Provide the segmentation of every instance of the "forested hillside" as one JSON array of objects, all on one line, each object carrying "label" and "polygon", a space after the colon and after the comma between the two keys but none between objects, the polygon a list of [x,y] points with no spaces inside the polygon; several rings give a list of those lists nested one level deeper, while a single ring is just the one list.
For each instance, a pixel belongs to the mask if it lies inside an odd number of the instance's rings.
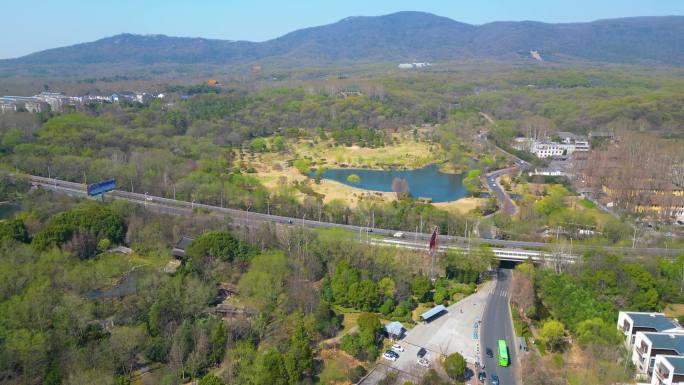
[{"label": "forested hillside", "polygon": [[684,63],[684,30],[681,16],[628,18],[596,21],[588,23],[549,24],[537,22],[494,22],[478,26],[461,23],[447,18],[420,12],[400,12],[392,14],[374,17],[350,17],[329,25],[307,28],[261,43],[152,35],[146,36],[123,34],[88,43],[43,51],[16,59],[0,61],[0,67],[17,68],[22,65],[57,65],[128,64],[144,65],[163,64],[244,64],[262,60],[271,62],[327,65],[352,61],[371,62],[406,61],[412,60],[429,61],[484,59],[510,60],[521,59],[532,60],[529,55],[530,50],[539,50],[544,60],[559,61],[576,60],[615,63],[651,63],[677,65]]}]

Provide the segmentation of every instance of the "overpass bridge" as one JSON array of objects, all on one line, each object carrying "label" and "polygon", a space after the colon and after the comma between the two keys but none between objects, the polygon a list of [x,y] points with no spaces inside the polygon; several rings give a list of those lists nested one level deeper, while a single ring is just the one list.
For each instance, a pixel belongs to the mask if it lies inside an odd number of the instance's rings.
[{"label": "overpass bridge", "polygon": [[[535,263],[543,263],[560,259],[566,262],[574,263],[578,256],[566,252],[556,253],[540,250],[531,250],[511,248],[490,248],[495,258],[501,261],[516,262],[524,262],[530,260]],[[370,240],[371,244],[382,246],[391,246],[428,252],[428,245],[425,243],[418,243],[401,240],[383,238]],[[440,252],[454,251],[461,252],[479,253],[479,247],[470,247],[466,245],[450,245],[439,245],[436,249]]]}]

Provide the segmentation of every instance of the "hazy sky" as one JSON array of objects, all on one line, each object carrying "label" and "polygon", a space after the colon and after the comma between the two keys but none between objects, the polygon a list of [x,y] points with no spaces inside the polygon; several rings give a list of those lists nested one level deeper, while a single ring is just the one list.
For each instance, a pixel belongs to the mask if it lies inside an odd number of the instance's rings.
[{"label": "hazy sky", "polygon": [[380,15],[405,10],[426,11],[467,23],[478,24],[501,20],[532,20],[548,22],[569,22],[632,16],[669,15],[684,15],[684,0],[422,0],[274,0],[268,1],[246,0],[239,1],[227,0],[115,0],[111,1],[83,0],[41,0],[29,2],[18,0],[0,0],[0,25],[4,32],[0,44],[0,58],[16,57],[40,50],[90,41],[124,32],[143,34],[159,34],[240,40],[263,41],[300,28],[331,23],[348,16],[365,16]]}]

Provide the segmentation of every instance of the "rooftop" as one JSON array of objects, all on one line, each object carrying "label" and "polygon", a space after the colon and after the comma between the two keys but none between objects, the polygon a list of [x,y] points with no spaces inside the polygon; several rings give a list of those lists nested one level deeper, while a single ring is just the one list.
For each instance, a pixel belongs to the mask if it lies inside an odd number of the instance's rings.
[{"label": "rooftop", "polygon": [[560,131],[559,133],[558,131],[558,136],[561,138],[580,139],[583,137],[570,132],[568,132]]},{"label": "rooftop", "polygon": [[427,320],[447,310],[446,309],[443,305],[438,305],[420,315],[423,320]]},{"label": "rooftop", "polygon": [[385,331],[389,334],[397,336],[401,335],[403,330],[404,329],[402,324],[396,320],[385,325]]},{"label": "rooftop", "polygon": [[680,356],[676,356],[666,355],[667,356],[663,356],[663,360],[666,360],[674,369],[674,374],[677,375],[684,375],[684,357]]},{"label": "rooftop", "polygon": [[684,334],[662,333],[644,333],[647,338],[651,341],[652,345],[652,349],[658,349],[671,350],[675,351],[679,355],[684,355]]},{"label": "rooftop", "polygon": [[660,332],[661,331],[672,329],[678,326],[671,320],[666,317],[661,313],[630,312],[624,312],[633,320],[633,327],[641,327],[652,328]]}]

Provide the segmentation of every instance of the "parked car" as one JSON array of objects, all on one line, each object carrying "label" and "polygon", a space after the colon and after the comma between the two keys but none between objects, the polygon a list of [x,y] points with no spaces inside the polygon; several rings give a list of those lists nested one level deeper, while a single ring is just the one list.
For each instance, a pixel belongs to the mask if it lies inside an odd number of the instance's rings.
[{"label": "parked car", "polygon": [[492,379],[491,381],[492,385],[499,385],[499,379],[497,375],[496,374],[492,374],[491,379]]},{"label": "parked car", "polygon": [[417,354],[417,357],[420,358],[424,358],[427,353],[426,349],[424,348],[420,348]]},{"label": "parked car", "polygon": [[428,368],[429,368],[430,364],[428,359],[426,358],[421,358],[417,360],[417,363],[421,366]]},{"label": "parked car", "polygon": [[396,352],[389,350],[388,350],[384,352],[383,357],[384,358],[389,361],[396,361],[399,357],[399,356]]},{"label": "parked car", "polygon": [[393,350],[397,352],[404,352],[404,348],[401,345],[397,344],[393,344],[391,348]]},{"label": "parked car", "polygon": [[480,373],[479,371],[478,378],[480,382],[484,382],[486,379],[486,373],[483,371],[481,371]]},{"label": "parked car", "polygon": [[491,348],[486,348],[486,353],[487,357],[492,358],[493,356],[493,352]]}]

